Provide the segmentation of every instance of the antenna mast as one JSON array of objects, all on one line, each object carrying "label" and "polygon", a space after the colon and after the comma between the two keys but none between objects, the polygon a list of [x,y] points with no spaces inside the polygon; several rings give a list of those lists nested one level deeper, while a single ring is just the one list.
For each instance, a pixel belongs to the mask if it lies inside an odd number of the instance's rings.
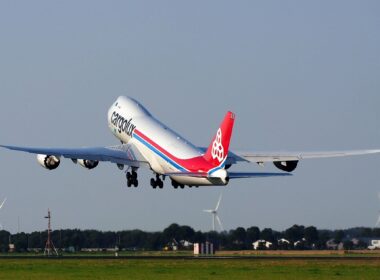
[{"label": "antenna mast", "polygon": [[48,215],[44,217],[47,219],[48,219],[48,229],[47,234],[48,232],[48,238],[45,247],[44,251],[44,255],[49,257],[50,256],[54,255],[58,256],[58,252],[55,247],[51,238],[51,213],[49,208],[48,210]]}]

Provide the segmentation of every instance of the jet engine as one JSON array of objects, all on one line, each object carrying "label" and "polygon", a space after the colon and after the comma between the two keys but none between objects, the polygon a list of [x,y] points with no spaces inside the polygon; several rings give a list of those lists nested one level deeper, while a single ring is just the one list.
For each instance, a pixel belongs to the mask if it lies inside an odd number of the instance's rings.
[{"label": "jet engine", "polygon": [[38,154],[37,156],[37,160],[40,165],[45,168],[49,170],[51,170],[55,169],[59,166],[60,162],[60,157],[57,157],[52,155],[48,155]]},{"label": "jet engine", "polygon": [[99,161],[93,160],[88,160],[78,159],[77,162],[82,166],[88,169],[92,169],[96,167],[99,163]]},{"label": "jet engine", "polygon": [[298,164],[298,161],[276,161],[272,163],[279,169],[283,171],[290,172],[294,171],[296,168]]}]

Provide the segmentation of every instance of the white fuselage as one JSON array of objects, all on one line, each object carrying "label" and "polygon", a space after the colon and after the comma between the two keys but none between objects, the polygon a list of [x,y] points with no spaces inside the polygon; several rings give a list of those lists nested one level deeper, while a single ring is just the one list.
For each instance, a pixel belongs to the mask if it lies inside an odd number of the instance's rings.
[{"label": "white fuselage", "polygon": [[[165,174],[179,172],[197,172],[201,171],[208,172],[210,167],[209,164],[204,161],[202,152],[192,144],[157,120],[139,103],[132,98],[121,96],[114,103],[110,108],[108,112],[108,125],[113,134],[123,143],[133,144],[143,156],[150,166],[153,171],[158,174]],[[213,178],[199,178],[188,176],[171,176],[176,182],[187,185],[225,185],[229,181],[224,178],[215,177]]]}]

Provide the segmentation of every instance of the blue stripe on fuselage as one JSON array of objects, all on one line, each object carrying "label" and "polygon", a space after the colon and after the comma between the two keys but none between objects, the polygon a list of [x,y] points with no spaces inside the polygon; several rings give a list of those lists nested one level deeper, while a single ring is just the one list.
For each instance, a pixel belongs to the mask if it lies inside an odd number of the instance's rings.
[{"label": "blue stripe on fuselage", "polygon": [[225,165],[225,160],[226,162],[227,156],[220,165],[210,170],[209,170],[208,174],[210,175],[220,169],[224,169]]},{"label": "blue stripe on fuselage", "polygon": [[161,152],[156,148],[149,143],[141,137],[135,133],[133,135],[139,142],[143,144],[152,151],[168,162],[177,169],[184,172],[188,171],[188,170],[184,168],[174,161]]}]

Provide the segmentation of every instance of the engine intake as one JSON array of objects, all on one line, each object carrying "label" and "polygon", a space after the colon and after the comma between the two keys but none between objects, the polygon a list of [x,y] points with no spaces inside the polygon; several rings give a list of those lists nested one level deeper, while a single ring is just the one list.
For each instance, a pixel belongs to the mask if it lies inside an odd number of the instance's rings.
[{"label": "engine intake", "polygon": [[276,161],[272,163],[279,169],[287,172],[291,172],[295,170],[298,164],[298,161]]},{"label": "engine intake", "polygon": [[98,166],[99,162],[99,161],[92,160],[88,160],[78,159],[77,162],[82,166],[88,169],[92,169]]},{"label": "engine intake", "polygon": [[51,155],[46,155],[38,154],[37,156],[37,160],[40,165],[45,168],[49,170],[53,170],[57,168],[60,164],[60,157],[58,157]]}]

